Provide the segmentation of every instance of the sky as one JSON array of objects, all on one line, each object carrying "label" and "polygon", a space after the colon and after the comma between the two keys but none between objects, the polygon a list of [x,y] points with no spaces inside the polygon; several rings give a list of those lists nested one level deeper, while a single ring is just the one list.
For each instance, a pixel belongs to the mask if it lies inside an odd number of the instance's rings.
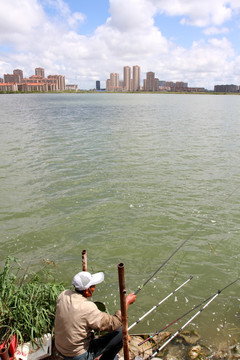
[{"label": "sky", "polygon": [[141,69],[141,83],[146,76],[146,72],[153,71],[159,80],[187,82],[189,87],[203,87],[213,91],[214,85],[225,84],[240,85],[240,0],[49,0],[0,0],[0,78],[6,73],[12,73],[14,69],[22,69],[25,77],[33,76],[36,67],[44,67],[46,76],[56,74],[65,75],[67,84],[78,84],[80,89],[93,89],[96,85],[96,80],[100,80],[103,89],[111,73],[119,73],[119,79],[123,80],[123,67],[139,65]]}]

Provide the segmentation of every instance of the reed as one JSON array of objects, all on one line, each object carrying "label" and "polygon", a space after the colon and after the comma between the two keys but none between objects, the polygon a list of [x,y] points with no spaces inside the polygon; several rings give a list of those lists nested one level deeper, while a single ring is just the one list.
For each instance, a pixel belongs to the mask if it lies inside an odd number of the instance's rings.
[{"label": "reed", "polygon": [[0,275],[0,329],[2,342],[7,341],[15,334],[19,343],[30,341],[33,342],[37,338],[41,338],[45,333],[53,333],[56,304],[57,298],[60,292],[64,290],[64,284],[56,282],[50,271],[46,264],[41,271],[28,273],[29,269],[21,276],[18,274],[23,272],[15,258],[11,257],[7,257],[4,268]]}]

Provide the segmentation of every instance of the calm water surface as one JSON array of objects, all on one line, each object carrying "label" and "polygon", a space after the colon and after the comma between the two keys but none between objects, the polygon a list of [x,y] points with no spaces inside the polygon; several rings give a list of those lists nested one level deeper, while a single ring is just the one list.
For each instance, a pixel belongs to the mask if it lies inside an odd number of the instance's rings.
[{"label": "calm water surface", "polygon": [[[193,280],[136,327],[131,332],[154,332],[181,315],[203,300],[239,277],[239,252],[240,218],[239,211],[240,189],[239,175],[240,143],[240,96],[125,94],[30,94],[26,95],[0,95],[1,148],[0,205],[1,214],[0,243],[0,265],[3,265],[6,255],[11,254],[19,258],[24,266],[39,264],[42,259],[49,259],[56,262],[56,277],[70,286],[73,275],[81,269],[81,249],[87,249],[89,271],[105,271],[105,282],[98,287],[94,300],[104,301],[111,313],[119,307],[117,264],[124,261],[127,291],[134,291],[161,265],[183,241],[189,237],[188,241],[140,292],[136,302],[129,310],[129,325],[190,276],[194,276]],[[197,329],[203,338],[216,344],[221,340],[230,342],[240,338],[240,286],[239,281],[224,291],[186,329]],[[188,316],[168,330],[176,330],[188,320]]]}]

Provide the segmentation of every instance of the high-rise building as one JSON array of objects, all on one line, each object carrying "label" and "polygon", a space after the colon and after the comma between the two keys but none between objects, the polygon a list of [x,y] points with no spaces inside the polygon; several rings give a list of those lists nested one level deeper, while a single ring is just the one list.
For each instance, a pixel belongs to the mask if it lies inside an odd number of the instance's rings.
[{"label": "high-rise building", "polygon": [[45,70],[43,68],[39,67],[40,68],[35,68],[35,75],[40,76],[44,78],[45,78]]},{"label": "high-rise building", "polygon": [[154,80],[154,91],[159,91],[159,80],[160,79],[156,78]]},{"label": "high-rise building", "polygon": [[107,79],[106,82],[106,91],[110,91],[110,79]]},{"label": "high-rise building", "polygon": [[155,89],[155,73],[153,72],[147,72],[146,77],[146,90],[149,91],[154,91]]},{"label": "high-rise building", "polygon": [[14,71],[13,69],[13,74],[15,75],[19,75],[19,82],[22,82],[23,78],[23,71],[19,69],[15,69]]},{"label": "high-rise building", "polygon": [[97,82],[96,80],[96,90],[99,90],[97,91],[101,90],[100,83],[99,79]]},{"label": "high-rise building", "polygon": [[130,91],[133,91],[133,79],[131,77],[130,82]]},{"label": "high-rise building", "polygon": [[133,66],[133,91],[139,91],[140,89],[140,67],[138,65],[134,65],[136,66]]},{"label": "high-rise building", "polygon": [[119,87],[119,74],[117,73],[111,73],[110,76],[110,90],[117,90]]},{"label": "high-rise building", "polygon": [[129,66],[125,66],[123,69],[123,76],[124,74],[123,83],[123,90],[128,91],[130,91],[131,87],[131,68]]}]

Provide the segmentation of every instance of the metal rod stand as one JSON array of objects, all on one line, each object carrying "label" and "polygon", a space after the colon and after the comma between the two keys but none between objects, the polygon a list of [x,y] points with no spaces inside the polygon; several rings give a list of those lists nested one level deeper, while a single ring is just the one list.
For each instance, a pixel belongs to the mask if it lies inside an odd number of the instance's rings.
[{"label": "metal rod stand", "polygon": [[82,250],[82,271],[87,271],[87,252],[86,250]]},{"label": "metal rod stand", "polygon": [[127,315],[126,296],[125,275],[124,268],[124,264],[119,262],[118,267],[119,286],[120,296],[120,303],[121,307],[122,323],[123,343],[124,360],[129,360],[129,353],[128,332]]}]

